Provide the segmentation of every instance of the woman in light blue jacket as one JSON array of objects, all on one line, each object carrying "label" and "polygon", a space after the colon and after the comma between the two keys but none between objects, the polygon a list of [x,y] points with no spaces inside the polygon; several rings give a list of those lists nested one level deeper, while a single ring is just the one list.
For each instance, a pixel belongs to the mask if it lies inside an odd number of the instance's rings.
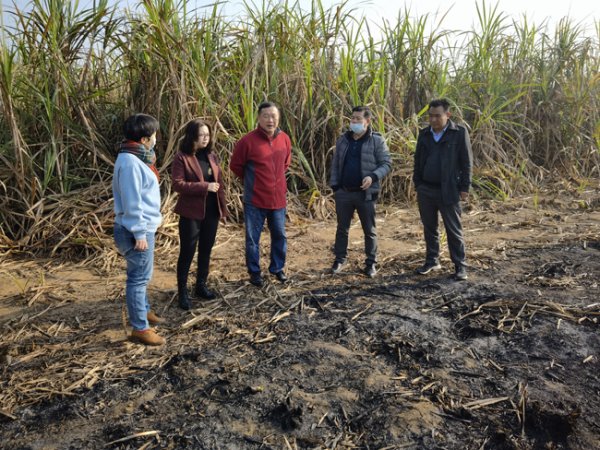
[{"label": "woman in light blue jacket", "polygon": [[114,200],[115,221],[114,226],[114,240],[120,254],[125,257],[127,264],[126,298],[129,320],[132,327],[132,339],[148,345],[162,345],[166,340],[150,328],[148,324],[157,324],[164,321],[150,310],[147,292],[147,287],[152,276],[154,252],[155,233],[161,222],[159,180],[158,173],[154,165],[155,159],[154,147],[156,143],[156,133],[159,128],[158,121],[150,115],[136,114],[128,118],[124,125],[124,137],[115,164],[112,184]]}]

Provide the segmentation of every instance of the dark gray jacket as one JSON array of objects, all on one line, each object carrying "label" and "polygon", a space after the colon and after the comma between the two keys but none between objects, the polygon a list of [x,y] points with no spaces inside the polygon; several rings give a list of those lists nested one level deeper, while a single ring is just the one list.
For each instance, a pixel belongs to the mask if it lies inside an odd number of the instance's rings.
[{"label": "dark gray jacket", "polygon": [[448,121],[448,127],[439,142],[435,143],[430,126],[421,129],[418,136],[414,158],[413,181],[418,191],[419,186],[424,183],[422,176],[430,150],[435,145],[441,145],[441,162],[442,172],[441,191],[443,203],[448,205],[458,203],[460,199],[459,192],[468,192],[471,186],[472,168],[472,150],[468,131],[464,126]]},{"label": "dark gray jacket", "polygon": [[[379,193],[380,188],[380,182],[389,172],[391,168],[391,157],[387,146],[383,137],[380,133],[374,132],[369,126],[367,138],[363,144],[361,150],[361,168],[362,178],[369,176],[374,180],[372,184],[366,191],[365,200],[373,200],[373,194]],[[346,155],[351,142],[352,137],[352,132],[347,132],[338,138],[333,158],[330,177],[330,187],[334,190],[340,188],[340,181]]]}]

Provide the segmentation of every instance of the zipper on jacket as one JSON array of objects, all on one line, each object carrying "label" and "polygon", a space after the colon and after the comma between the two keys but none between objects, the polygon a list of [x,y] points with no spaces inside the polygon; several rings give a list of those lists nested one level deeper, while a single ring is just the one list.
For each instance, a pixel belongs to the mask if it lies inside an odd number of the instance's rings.
[{"label": "zipper on jacket", "polygon": [[[275,155],[273,147],[273,141],[274,139],[269,138],[269,144],[271,152],[271,159],[274,177],[274,183],[273,192],[277,193],[278,181],[278,174],[276,168],[275,159]],[[273,205],[273,201],[271,204]]]}]

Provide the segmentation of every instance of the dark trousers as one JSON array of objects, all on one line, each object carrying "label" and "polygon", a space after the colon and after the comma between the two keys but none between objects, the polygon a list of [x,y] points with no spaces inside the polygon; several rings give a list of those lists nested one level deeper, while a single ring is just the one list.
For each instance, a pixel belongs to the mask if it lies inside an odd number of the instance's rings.
[{"label": "dark trousers", "polygon": [[209,267],[211,252],[215,241],[219,220],[219,213],[211,214],[207,211],[206,217],[202,220],[196,220],[180,217],[179,224],[180,251],[177,266],[177,277],[178,287],[182,288],[187,285],[188,273],[197,248],[198,253],[197,266],[197,282],[201,281],[205,282],[209,273]]},{"label": "dark trousers", "polygon": [[443,204],[440,189],[424,185],[420,185],[417,191],[417,197],[420,215],[424,228],[424,234],[426,245],[426,263],[435,263],[439,262],[439,250],[438,213],[441,215],[446,232],[450,256],[452,261],[456,267],[465,265],[465,247],[462,230],[461,217],[461,208],[459,203],[447,205]]},{"label": "dark trousers", "polygon": [[339,262],[345,262],[347,258],[348,238],[351,222],[355,211],[357,212],[364,232],[365,244],[366,264],[369,265],[376,263],[377,253],[377,237],[375,217],[375,200],[365,201],[365,192],[348,192],[342,189],[338,189],[335,193],[335,200],[337,220],[337,226],[334,249],[335,256],[335,260]]}]

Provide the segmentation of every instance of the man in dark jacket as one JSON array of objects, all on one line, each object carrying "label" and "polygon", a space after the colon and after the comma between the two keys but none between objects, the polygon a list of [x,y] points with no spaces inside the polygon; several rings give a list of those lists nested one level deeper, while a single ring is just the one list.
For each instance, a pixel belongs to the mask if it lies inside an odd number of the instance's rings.
[{"label": "man in dark jacket", "polygon": [[286,199],[287,186],[285,173],[291,162],[291,142],[289,136],[279,129],[279,109],[273,102],[262,102],[258,108],[258,127],[241,138],[236,145],[230,163],[230,168],[244,183],[244,214],[246,237],[246,261],[251,283],[261,288],[264,284],[259,261],[259,240],[266,219],[271,237],[271,250],[269,271],[282,283],[288,280],[284,272],[287,249],[287,241],[285,231]]},{"label": "man in dark jacket", "polygon": [[439,257],[438,213],[441,214],[446,231],[450,256],[455,266],[455,280],[466,280],[465,247],[462,230],[460,200],[467,201],[471,183],[472,167],[472,151],[468,132],[466,128],[451,121],[450,105],[447,99],[438,99],[429,102],[429,126],[420,130],[415,153],[413,179],[416,189],[420,216],[423,224],[426,244],[426,261],[416,272],[423,275],[440,268]]},{"label": "man in dark jacket", "polygon": [[330,185],[335,194],[337,225],[334,250],[335,260],[331,269],[333,274],[338,274],[346,263],[349,231],[354,212],[357,211],[364,232],[366,260],[365,274],[373,278],[377,272],[377,240],[375,216],[375,204],[380,188],[380,182],[389,173],[391,166],[391,157],[384,139],[380,134],[373,131],[371,127],[371,112],[367,106],[353,107],[350,125],[350,130],[343,134],[337,141],[331,169]]}]

